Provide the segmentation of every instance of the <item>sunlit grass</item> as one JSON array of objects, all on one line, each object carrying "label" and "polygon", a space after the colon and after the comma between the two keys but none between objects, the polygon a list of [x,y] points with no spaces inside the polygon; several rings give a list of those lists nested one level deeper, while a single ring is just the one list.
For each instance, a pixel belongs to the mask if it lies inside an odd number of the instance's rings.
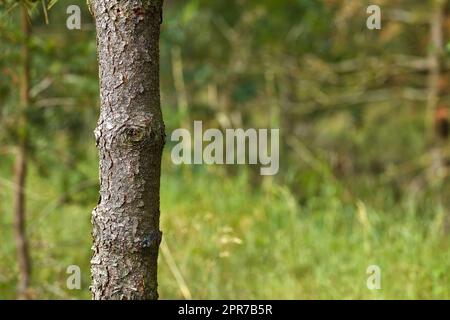
[{"label": "sunlit grass", "polygon": [[[251,184],[246,174],[229,177],[219,169],[210,167],[179,168],[165,165],[162,183],[161,206],[162,230],[171,255],[193,299],[378,299],[450,298],[450,281],[447,270],[450,270],[449,237],[444,230],[442,212],[437,208],[430,207],[427,212],[418,211],[414,203],[400,204],[383,213],[365,204],[342,201],[329,183],[323,196],[313,197],[305,204],[300,206],[289,189],[267,180],[256,186]],[[76,204],[52,206],[52,201],[58,198],[58,190],[46,184],[32,169],[29,180],[29,192],[39,196],[29,198],[29,231],[33,264],[32,298],[89,299],[89,266],[91,238],[90,231],[90,212],[95,204],[80,206]],[[11,230],[10,189],[3,184],[0,193],[1,226],[0,239],[0,298],[14,298],[17,278],[13,237]],[[160,254],[159,285],[161,299],[183,298],[180,282],[176,280],[164,254]],[[68,265],[79,265],[82,272],[82,290],[67,290],[66,285]],[[380,266],[382,273],[381,290],[371,291],[366,286],[367,277],[366,268],[373,264]]]}]

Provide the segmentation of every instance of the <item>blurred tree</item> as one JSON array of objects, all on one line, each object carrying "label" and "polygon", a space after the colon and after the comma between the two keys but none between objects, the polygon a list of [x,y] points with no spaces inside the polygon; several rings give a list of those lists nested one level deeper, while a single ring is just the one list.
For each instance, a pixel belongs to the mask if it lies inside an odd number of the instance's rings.
[{"label": "blurred tree", "polygon": [[29,285],[31,268],[28,247],[28,241],[26,236],[25,227],[26,216],[25,211],[25,195],[27,168],[28,130],[27,115],[30,104],[30,55],[29,44],[31,32],[31,26],[28,17],[27,7],[23,5],[20,10],[21,18],[21,29],[23,33],[21,61],[22,65],[20,86],[19,121],[17,127],[19,131],[18,135],[19,143],[17,153],[15,168],[15,184],[14,209],[14,227],[17,251],[19,270],[19,283],[18,288],[19,292],[19,296],[24,296]]},{"label": "blurred tree", "polygon": [[441,93],[446,89],[442,84],[443,80],[444,47],[444,26],[446,1],[440,0],[432,1],[432,12],[430,15],[430,42],[428,58],[429,68],[429,82],[426,123],[427,127],[431,129],[433,124],[433,119],[438,105],[442,95]]}]

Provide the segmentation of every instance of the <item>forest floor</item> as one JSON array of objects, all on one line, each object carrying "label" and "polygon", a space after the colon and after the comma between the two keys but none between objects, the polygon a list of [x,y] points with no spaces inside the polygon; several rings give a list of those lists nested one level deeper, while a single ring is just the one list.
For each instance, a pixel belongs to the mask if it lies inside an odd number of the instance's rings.
[{"label": "forest floor", "polygon": [[[324,186],[323,195],[311,198],[301,206],[288,188],[279,185],[272,179],[264,180],[260,186],[252,186],[245,174],[224,178],[225,173],[212,168],[181,168],[165,166],[162,181],[161,215],[165,244],[160,256],[159,273],[159,290],[161,299],[177,299],[191,296],[197,299],[440,299],[450,299],[450,266],[449,235],[445,232],[443,211],[431,207],[425,215],[414,202],[394,204],[385,211],[379,211],[360,201],[354,204],[342,201],[331,184]],[[61,201],[60,190],[38,174],[32,165],[28,182],[28,227],[33,265],[31,297],[41,299],[89,299],[91,240],[90,216],[95,200],[84,203],[77,201],[67,202]],[[0,185],[0,299],[15,299],[17,271],[11,221],[11,186],[5,176],[6,168],[2,167]],[[69,275],[65,272],[70,265],[78,265],[81,270],[81,290],[69,290],[65,284]],[[371,265],[378,265],[381,271],[381,290],[368,290],[366,269]],[[96,176],[96,166],[89,161],[84,165],[87,175]],[[97,186],[93,185],[88,192],[95,195]]]}]

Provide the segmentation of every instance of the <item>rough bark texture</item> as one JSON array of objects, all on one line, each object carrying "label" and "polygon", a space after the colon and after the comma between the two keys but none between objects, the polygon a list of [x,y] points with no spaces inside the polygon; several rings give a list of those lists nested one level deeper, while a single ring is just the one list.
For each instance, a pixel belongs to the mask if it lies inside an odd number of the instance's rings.
[{"label": "rough bark texture", "polygon": [[92,215],[93,231],[93,256],[91,262],[93,299],[157,299],[157,260],[161,235],[159,228],[159,199],[161,156],[165,138],[164,127],[160,106],[159,71],[159,38],[162,13],[162,0],[91,0],[90,6],[96,22],[101,104],[100,116],[95,134],[100,160],[100,197],[99,202]]},{"label": "rough bark texture", "polygon": [[30,87],[30,57],[28,43],[31,33],[31,27],[28,20],[26,8],[24,6],[21,10],[21,27],[23,34],[23,41],[21,54],[22,64],[22,69],[20,87],[20,94],[19,121],[18,125],[19,135],[19,142],[15,164],[15,179],[14,183],[15,187],[14,194],[14,230],[19,271],[18,298],[25,298],[30,279],[30,262],[27,239],[25,229],[25,191],[27,168],[27,111],[30,101],[29,89]]}]

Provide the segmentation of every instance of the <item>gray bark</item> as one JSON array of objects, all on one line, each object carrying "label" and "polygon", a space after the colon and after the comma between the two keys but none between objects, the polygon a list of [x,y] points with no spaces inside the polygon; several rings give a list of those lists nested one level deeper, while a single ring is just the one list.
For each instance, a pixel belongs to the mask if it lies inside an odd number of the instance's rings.
[{"label": "gray bark", "polygon": [[93,299],[157,299],[157,262],[161,233],[159,229],[159,199],[161,156],[165,138],[164,127],[160,106],[159,71],[159,40],[162,11],[162,0],[91,0],[90,8],[96,22],[101,104],[99,121],[95,130],[96,143],[99,151],[100,171],[100,197],[99,202],[92,215],[94,251],[91,263]]}]

